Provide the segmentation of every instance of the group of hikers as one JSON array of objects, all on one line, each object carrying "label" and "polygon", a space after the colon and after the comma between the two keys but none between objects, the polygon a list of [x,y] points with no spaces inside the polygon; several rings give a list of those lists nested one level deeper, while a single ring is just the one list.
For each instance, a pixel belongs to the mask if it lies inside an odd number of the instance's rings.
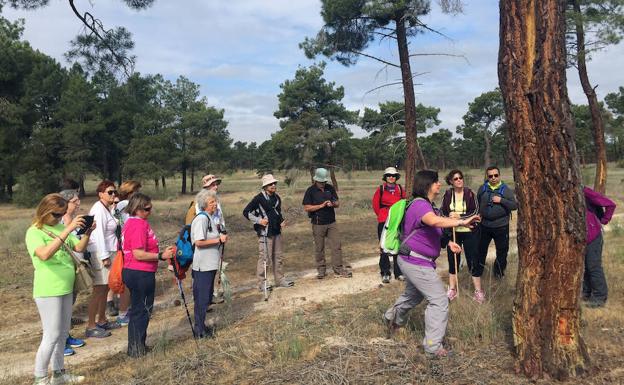
[{"label": "group of hikers", "polygon": [[[176,260],[179,250],[172,246],[162,248],[148,221],[153,209],[151,198],[140,192],[141,184],[135,181],[126,181],[117,188],[114,182],[103,179],[96,188],[98,199],[91,208],[88,216],[78,215],[80,201],[77,183],[67,180],[59,193],[46,195],[37,206],[32,226],[26,231],[26,245],[34,267],[33,294],[41,319],[43,335],[35,360],[34,384],[63,384],[82,383],[86,378],[65,371],[64,356],[74,354],[73,348],[83,346],[85,341],[68,335],[72,324],[72,305],[76,299],[83,263],[88,261],[92,284],[85,338],[107,338],[113,330],[128,326],[127,354],[132,358],[147,354],[146,337],[154,302],[157,269],[160,261],[166,261],[179,279],[182,273]],[[462,251],[474,286],[473,300],[482,305],[486,298],[481,282],[489,245],[493,239],[497,251],[492,273],[500,280],[505,274],[509,244],[509,225],[512,211],[518,209],[513,190],[503,182],[499,167],[493,166],[486,169],[484,182],[476,192],[467,187],[461,170],[452,169],[444,179],[450,188],[444,192],[440,209],[434,203],[441,193],[441,184],[437,171],[425,170],[416,173],[409,199],[403,186],[398,182],[401,176],[395,167],[386,168],[372,199],[380,244],[379,266],[382,283],[389,283],[393,273],[396,280],[405,282],[405,291],[381,317],[390,335],[405,323],[407,312],[426,299],[424,348],[426,355],[442,358],[450,353],[442,344],[447,326],[449,302],[458,297],[458,276]],[[215,279],[221,275],[224,248],[229,239],[218,191],[222,180],[214,175],[206,175],[202,180],[202,189],[189,207],[185,221],[193,248],[191,268],[194,305],[194,338],[215,337],[214,328],[204,323],[210,304],[220,302],[215,296]],[[257,286],[265,293],[275,287],[292,287],[295,283],[283,274],[283,231],[286,223],[277,189],[278,180],[270,173],[261,178],[261,189],[243,209],[243,216],[252,222],[258,239]],[[326,245],[331,251],[331,271],[337,277],[352,278],[351,266],[342,254],[341,239],[336,221],[336,209],[341,206],[337,191],[329,182],[329,171],[320,167],[314,172],[312,185],[307,188],[301,202],[310,219],[314,243],[317,279],[326,279],[329,270],[325,256]],[[587,241],[582,297],[590,307],[603,307],[607,299],[607,286],[601,262],[602,246],[601,225],[609,222],[615,209],[613,201],[584,186],[586,203]],[[116,299],[108,287],[111,267],[116,258],[122,258],[121,278],[127,290]],[[436,261],[442,248],[446,248],[449,265],[449,283],[447,289],[436,271]],[[383,240],[397,228],[397,248],[387,249]],[[273,273],[274,285],[269,285],[268,265]],[[52,375],[48,377],[48,367],[51,363]]]}]

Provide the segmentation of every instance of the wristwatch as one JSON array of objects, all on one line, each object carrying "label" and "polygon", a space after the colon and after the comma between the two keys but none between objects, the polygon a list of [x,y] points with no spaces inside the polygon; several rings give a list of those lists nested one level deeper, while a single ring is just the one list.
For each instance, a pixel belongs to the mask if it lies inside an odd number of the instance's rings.
[{"label": "wristwatch", "polygon": [[162,252],[158,252],[158,260],[163,261],[165,260],[162,258],[163,253]]}]

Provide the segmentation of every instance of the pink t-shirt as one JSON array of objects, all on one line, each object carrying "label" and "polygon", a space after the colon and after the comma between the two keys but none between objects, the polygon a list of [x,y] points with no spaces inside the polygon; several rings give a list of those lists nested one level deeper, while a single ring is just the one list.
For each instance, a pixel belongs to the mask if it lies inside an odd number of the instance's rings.
[{"label": "pink t-shirt", "polygon": [[136,217],[130,217],[124,224],[122,232],[122,244],[124,256],[124,268],[129,269],[150,272],[157,272],[158,261],[141,261],[134,258],[132,251],[136,249],[142,249],[147,252],[154,253],[159,252],[158,241],[152,229],[147,220]]}]

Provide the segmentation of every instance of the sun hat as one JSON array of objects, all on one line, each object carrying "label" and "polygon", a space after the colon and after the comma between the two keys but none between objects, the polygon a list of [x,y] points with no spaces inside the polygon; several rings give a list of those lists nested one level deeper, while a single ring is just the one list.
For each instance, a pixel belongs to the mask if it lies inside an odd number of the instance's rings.
[{"label": "sun hat", "polygon": [[389,175],[394,175],[398,176],[396,177],[397,181],[400,177],[400,175],[399,173],[395,167],[388,167],[384,170],[384,174],[382,179],[385,180],[386,176]]},{"label": "sun hat", "polygon": [[202,179],[202,187],[205,188],[209,187],[209,186],[215,182],[217,182],[219,185],[221,182],[221,178],[216,177],[215,175],[209,174],[210,175],[205,175]]},{"label": "sun hat", "polygon": [[267,174],[262,177],[262,188],[263,188],[270,184],[278,182],[278,180],[274,178],[275,177],[271,174]]},{"label": "sun hat", "polygon": [[317,168],[315,171],[315,176],[314,174],[313,180],[317,182],[327,182],[328,180],[327,175],[328,177],[328,171],[324,168]]}]

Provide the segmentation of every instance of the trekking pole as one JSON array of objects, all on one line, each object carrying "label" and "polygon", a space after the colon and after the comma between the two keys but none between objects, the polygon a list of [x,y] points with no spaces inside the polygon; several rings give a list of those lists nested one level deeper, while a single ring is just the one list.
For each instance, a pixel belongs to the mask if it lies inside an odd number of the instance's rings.
[{"label": "trekking pole", "polygon": [[217,288],[216,292],[219,293],[221,289],[222,283],[221,275],[222,271],[224,253],[225,245],[224,243],[221,243],[219,247],[220,253],[220,255],[217,279]]},{"label": "trekking pole", "polygon": [[181,297],[185,308],[188,321],[191,328],[192,334],[195,339],[196,335],[193,326],[190,314],[185,296],[182,285],[182,281],[179,277],[179,273],[176,262],[172,260],[171,265],[173,266],[173,270],[179,291]]},{"label": "trekking pole", "polygon": [[268,301],[268,286],[267,269],[268,251],[267,236],[263,234],[263,238],[265,254],[263,259],[264,267],[264,283],[263,287],[264,295],[264,301]]},{"label": "trekking pole", "polygon": [[[455,274],[457,295],[459,296],[459,280],[458,261],[458,254],[453,252],[454,258]],[[453,242],[456,243],[456,231],[454,226],[452,229]]]}]

